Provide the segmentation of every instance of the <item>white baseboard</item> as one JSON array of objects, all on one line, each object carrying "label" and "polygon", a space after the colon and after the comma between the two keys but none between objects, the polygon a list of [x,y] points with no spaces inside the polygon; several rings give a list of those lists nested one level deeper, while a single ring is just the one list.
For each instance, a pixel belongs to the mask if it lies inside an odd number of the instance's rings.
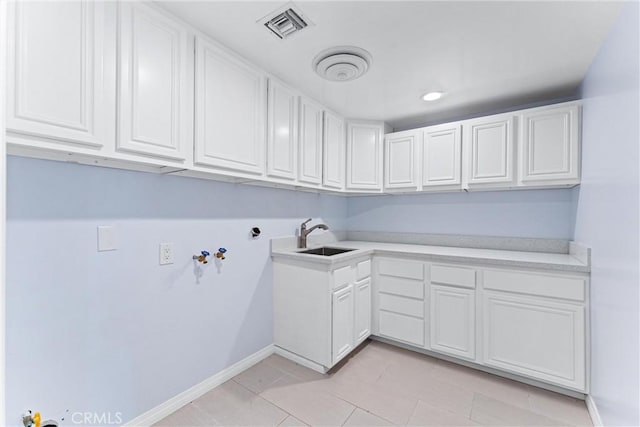
[{"label": "white baseboard", "polygon": [[249,368],[274,353],[274,346],[270,345],[255,353],[216,374],[148,411],[124,424],[125,427],[149,427],[189,403]]},{"label": "white baseboard", "polygon": [[604,427],[604,425],[601,418],[594,400],[591,395],[587,395],[585,401],[586,405],[594,427]]}]

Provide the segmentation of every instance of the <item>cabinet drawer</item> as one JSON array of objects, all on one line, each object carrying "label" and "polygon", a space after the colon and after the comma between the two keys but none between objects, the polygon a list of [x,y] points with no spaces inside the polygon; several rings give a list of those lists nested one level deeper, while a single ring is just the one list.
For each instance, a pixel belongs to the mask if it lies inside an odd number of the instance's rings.
[{"label": "cabinet drawer", "polygon": [[341,287],[345,286],[353,282],[353,271],[350,265],[345,267],[339,268],[333,271],[333,289],[337,289]]},{"label": "cabinet drawer", "polygon": [[431,265],[431,274],[430,279],[431,283],[435,283],[452,285],[470,288],[475,288],[476,282],[476,271],[470,268],[436,265]]},{"label": "cabinet drawer", "polygon": [[370,276],[371,272],[371,260],[369,259],[357,263],[356,266],[356,280],[362,280]]},{"label": "cabinet drawer", "polygon": [[422,281],[412,280],[401,278],[385,276],[378,277],[378,290],[381,292],[397,295],[421,299],[424,299],[424,284]]},{"label": "cabinet drawer", "polygon": [[424,266],[422,262],[402,260],[392,259],[380,259],[378,271],[380,275],[390,276],[418,280],[424,280]]},{"label": "cabinet drawer", "polygon": [[581,278],[577,278],[536,274],[520,272],[503,271],[485,270],[483,276],[483,284],[486,289],[518,293],[580,301],[585,301],[585,280]]},{"label": "cabinet drawer", "polygon": [[424,320],[388,312],[379,312],[379,331],[380,335],[414,344],[420,346],[424,346]]},{"label": "cabinet drawer", "polygon": [[424,318],[424,301],[385,294],[379,294],[379,309],[389,311],[401,314]]}]

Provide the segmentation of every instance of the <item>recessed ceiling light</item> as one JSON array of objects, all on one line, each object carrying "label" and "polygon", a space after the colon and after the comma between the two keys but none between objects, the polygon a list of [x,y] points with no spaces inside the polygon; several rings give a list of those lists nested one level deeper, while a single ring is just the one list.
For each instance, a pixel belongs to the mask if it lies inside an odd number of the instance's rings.
[{"label": "recessed ceiling light", "polygon": [[442,92],[434,91],[436,92],[429,92],[424,95],[423,95],[422,99],[425,101],[434,101],[439,99],[445,94]]}]

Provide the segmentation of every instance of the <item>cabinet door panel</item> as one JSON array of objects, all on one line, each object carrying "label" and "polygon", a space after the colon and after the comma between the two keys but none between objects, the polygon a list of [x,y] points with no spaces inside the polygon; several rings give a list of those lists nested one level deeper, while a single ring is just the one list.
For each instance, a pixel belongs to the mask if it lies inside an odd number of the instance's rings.
[{"label": "cabinet door panel", "polygon": [[422,166],[423,176],[422,183],[424,187],[445,186],[456,186],[461,184],[461,134],[459,125],[442,125],[428,128],[423,132]]},{"label": "cabinet door panel", "polygon": [[416,132],[404,133],[389,135],[385,138],[385,188],[394,189],[406,189],[417,188],[418,184],[416,161],[416,151],[419,137],[419,133]]},{"label": "cabinet door panel", "polygon": [[199,164],[257,174],[262,174],[264,170],[266,87],[266,79],[259,71],[210,42],[197,37],[196,42],[196,110],[195,114],[196,128],[195,162]]},{"label": "cabinet door panel", "polygon": [[361,189],[365,190],[378,189],[382,189],[382,143],[381,139],[382,131],[382,127],[377,125],[354,123],[348,123],[347,152],[347,188],[356,190]]},{"label": "cabinet door panel", "polygon": [[483,335],[484,359],[485,364],[553,383],[583,391],[585,390],[585,330],[584,307],[580,305],[547,301],[530,297],[518,296],[487,291],[484,297]]},{"label": "cabinet door panel", "polygon": [[268,175],[292,180],[296,178],[297,146],[297,95],[290,89],[274,80],[270,80],[268,96],[268,136],[267,149],[268,153],[267,170]]},{"label": "cabinet door panel", "polygon": [[145,5],[133,3],[121,3],[120,8],[119,45],[119,134],[117,146],[119,150],[130,151],[157,156],[183,160],[186,153],[188,129],[187,113],[189,82],[187,67],[188,58],[187,31],[181,24]]},{"label": "cabinet door panel", "polygon": [[88,1],[62,2],[8,2],[8,19],[7,108],[7,130],[95,147],[104,145],[107,134],[107,127],[116,125],[106,121],[110,110],[115,110],[115,106],[107,101],[105,76],[103,71],[105,30],[104,25],[104,3]]},{"label": "cabinet door panel", "polygon": [[371,333],[371,280],[369,279],[355,284],[355,290],[356,294],[355,301],[355,345],[357,345],[366,339]]},{"label": "cabinet door panel", "polygon": [[324,139],[323,186],[335,189],[343,189],[345,178],[345,139],[344,120],[341,118],[329,112],[325,111],[324,116]]},{"label": "cabinet door panel", "polygon": [[434,285],[431,285],[430,317],[431,349],[437,351],[473,360],[475,359],[475,291],[473,290]]},{"label": "cabinet door panel", "polygon": [[493,117],[479,119],[466,122],[463,126],[465,137],[464,149],[465,153],[465,168],[466,184],[489,184],[493,183],[510,184],[514,182],[514,119],[512,115],[502,115]]},{"label": "cabinet door panel", "polygon": [[304,97],[299,97],[300,110],[299,119],[299,172],[298,177],[299,181],[314,184],[321,184],[322,180],[322,154],[323,132],[323,111],[322,107],[310,100]]},{"label": "cabinet door panel", "polygon": [[333,292],[332,322],[332,362],[335,364],[350,352],[354,347],[354,291],[353,284],[343,289]]},{"label": "cabinet door panel", "polygon": [[536,181],[560,181],[579,182],[579,164],[580,156],[579,149],[578,106],[573,105],[565,107],[543,108],[521,114],[521,135],[520,139],[521,167],[520,179],[524,185],[530,181],[534,186]]}]

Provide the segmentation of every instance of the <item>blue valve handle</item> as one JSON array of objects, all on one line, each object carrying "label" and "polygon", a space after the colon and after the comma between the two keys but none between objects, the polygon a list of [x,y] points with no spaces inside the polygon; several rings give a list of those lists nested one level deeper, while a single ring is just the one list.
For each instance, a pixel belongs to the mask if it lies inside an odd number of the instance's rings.
[{"label": "blue valve handle", "polygon": [[203,251],[205,250],[201,251],[201,255],[205,256],[206,257],[210,256],[210,253],[207,251]]},{"label": "blue valve handle", "polygon": [[227,252],[227,249],[222,247],[218,249],[219,252],[223,254]]}]

